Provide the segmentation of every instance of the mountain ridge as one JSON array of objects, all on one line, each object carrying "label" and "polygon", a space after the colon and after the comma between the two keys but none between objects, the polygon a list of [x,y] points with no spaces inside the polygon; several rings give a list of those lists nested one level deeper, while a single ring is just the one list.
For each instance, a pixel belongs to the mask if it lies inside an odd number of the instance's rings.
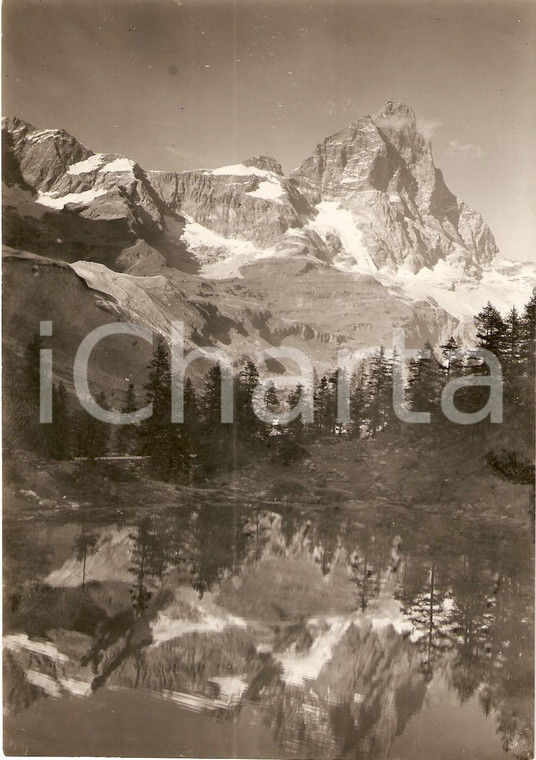
[{"label": "mountain ridge", "polygon": [[[480,215],[450,193],[433,161],[430,143],[419,133],[414,112],[403,103],[390,101],[375,117],[362,117],[320,143],[295,171],[285,178],[277,159],[261,156],[233,166],[175,172],[145,171],[134,162],[117,154],[95,154],[62,130],[38,130],[16,118],[3,120],[5,153],[14,155],[24,182],[38,191],[38,203],[61,209],[69,202],[94,204],[93,216],[104,217],[111,200],[97,200],[103,195],[112,194],[120,179],[125,201],[131,200],[129,221],[137,233],[144,222],[149,229],[139,236],[145,239],[153,226],[161,229],[166,212],[189,217],[224,237],[251,241],[264,248],[274,244],[295,249],[300,243],[282,239],[296,229],[307,240],[299,247],[316,246],[326,253],[317,236],[306,233],[318,211],[313,207],[324,201],[335,202],[352,213],[353,219],[377,268],[408,268],[414,273],[451,255],[466,269],[488,263],[498,252],[493,236]],[[140,220],[133,206],[143,212]],[[51,148],[57,155],[50,159]]]},{"label": "mountain ridge", "polygon": [[3,119],[4,191],[4,241],[11,248],[67,262],[97,293],[107,293],[121,317],[166,334],[173,319],[183,320],[192,346],[204,340],[230,350],[235,359],[271,345],[293,345],[308,352],[319,366],[334,366],[337,345],[359,350],[389,342],[393,326],[403,326],[408,331],[408,345],[422,345],[427,339],[436,345],[451,334],[470,335],[472,315],[490,298],[502,309],[526,301],[536,281],[536,266],[502,260],[490,229],[480,215],[451,193],[434,163],[429,140],[419,133],[415,113],[403,103],[391,101],[373,117],[362,117],[320,143],[311,156],[287,177],[274,157],[259,156],[235,165],[181,172],[147,171],[120,154],[95,154],[63,130],[39,130],[16,118]]}]

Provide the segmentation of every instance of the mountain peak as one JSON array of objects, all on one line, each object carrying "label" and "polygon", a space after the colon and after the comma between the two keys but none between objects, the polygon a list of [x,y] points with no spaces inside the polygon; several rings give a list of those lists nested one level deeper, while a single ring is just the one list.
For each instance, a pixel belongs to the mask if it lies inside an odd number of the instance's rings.
[{"label": "mountain peak", "polygon": [[388,100],[384,107],[380,110],[376,116],[376,119],[387,120],[392,120],[393,124],[387,126],[396,126],[396,121],[400,122],[399,126],[403,126],[406,124],[416,124],[416,116],[414,111],[408,105],[401,101],[396,101]]},{"label": "mountain peak", "polygon": [[[455,261],[467,269],[487,264],[497,252],[495,241],[483,219],[449,191],[435,166],[429,143],[418,133],[414,112],[405,102],[389,100],[375,118],[365,117],[325,139],[291,176],[292,184],[285,183],[279,162],[265,154],[247,159],[243,164],[219,167],[211,172],[154,175],[147,179],[144,172],[123,156],[93,153],[64,131],[51,129],[37,130],[16,119],[4,123],[11,131],[5,152],[11,159],[10,184],[29,187],[41,194],[38,204],[60,208],[69,203],[87,204],[102,197],[87,213],[95,219],[103,216],[123,219],[130,233],[138,234],[140,212],[147,221],[148,238],[164,229],[164,205],[172,212],[185,214],[216,234],[261,245],[299,246],[346,267],[348,260],[356,260],[363,270],[405,268],[414,272],[446,260]],[[332,230],[324,239],[314,228]],[[343,263],[340,252],[344,249],[350,258]],[[338,249],[333,247],[334,236],[339,238]],[[303,233],[288,232],[300,228]]]},{"label": "mountain peak", "polygon": [[261,170],[270,171],[283,177],[283,171],[280,163],[275,158],[262,155],[257,157],[253,157],[243,162],[245,166],[254,167]]},{"label": "mountain peak", "polygon": [[35,127],[27,122],[24,121],[16,116],[3,116],[1,122],[2,120],[2,129],[13,132],[20,128],[24,127],[28,130],[35,130]]}]

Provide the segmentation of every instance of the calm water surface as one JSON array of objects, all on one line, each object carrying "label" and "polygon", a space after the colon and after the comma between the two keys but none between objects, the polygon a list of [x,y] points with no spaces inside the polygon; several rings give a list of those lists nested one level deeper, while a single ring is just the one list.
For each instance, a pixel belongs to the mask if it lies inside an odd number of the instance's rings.
[{"label": "calm water surface", "polygon": [[533,548],[527,532],[499,521],[486,524],[468,509],[451,516],[425,508],[349,503],[338,507],[249,503],[208,493],[194,493],[171,510],[127,518],[110,510],[82,511],[21,514],[6,518],[4,532],[7,592],[5,618],[5,749],[8,754],[394,759],[401,760],[494,760],[531,757]]}]

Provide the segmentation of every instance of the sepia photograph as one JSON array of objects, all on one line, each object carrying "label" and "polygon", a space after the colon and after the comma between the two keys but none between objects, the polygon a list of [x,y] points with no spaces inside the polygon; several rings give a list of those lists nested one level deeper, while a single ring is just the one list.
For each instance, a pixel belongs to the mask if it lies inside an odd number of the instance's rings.
[{"label": "sepia photograph", "polygon": [[4,0],[2,8],[2,402],[3,751],[6,756],[303,760],[534,760],[534,688],[536,261],[536,0]]}]

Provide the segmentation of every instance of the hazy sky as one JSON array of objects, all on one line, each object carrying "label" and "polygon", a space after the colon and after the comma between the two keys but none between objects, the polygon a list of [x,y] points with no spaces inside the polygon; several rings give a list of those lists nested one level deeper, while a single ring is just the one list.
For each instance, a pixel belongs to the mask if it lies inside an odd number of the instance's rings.
[{"label": "hazy sky", "polygon": [[63,127],[96,152],[123,152],[146,168],[177,170],[234,163],[260,153],[277,157],[289,172],[323,139],[359,116],[376,113],[387,99],[403,100],[413,107],[433,136],[434,156],[450,188],[482,213],[491,226],[502,252],[512,258],[536,258],[535,50],[536,2],[453,0],[438,3],[433,0],[330,0],[77,0],[3,0],[3,113],[20,117],[40,127]]}]

